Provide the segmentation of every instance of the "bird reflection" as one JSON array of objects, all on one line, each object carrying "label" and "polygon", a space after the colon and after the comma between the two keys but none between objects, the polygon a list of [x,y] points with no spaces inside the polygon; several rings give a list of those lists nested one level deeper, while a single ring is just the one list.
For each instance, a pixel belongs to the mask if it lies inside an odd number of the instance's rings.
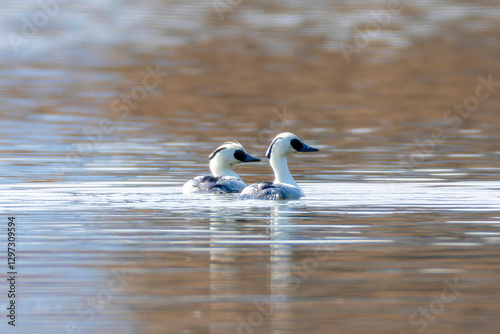
[{"label": "bird reflection", "polygon": [[245,333],[257,330],[275,333],[283,333],[283,323],[291,318],[289,299],[297,280],[293,275],[292,246],[290,242],[290,219],[295,209],[289,203],[269,203],[264,207],[245,209],[245,216],[240,208],[214,208],[210,220],[210,289],[212,305],[211,307],[212,315],[218,319],[224,318],[224,321],[211,321],[210,327],[211,331],[234,331],[234,325],[238,326],[238,332]]}]

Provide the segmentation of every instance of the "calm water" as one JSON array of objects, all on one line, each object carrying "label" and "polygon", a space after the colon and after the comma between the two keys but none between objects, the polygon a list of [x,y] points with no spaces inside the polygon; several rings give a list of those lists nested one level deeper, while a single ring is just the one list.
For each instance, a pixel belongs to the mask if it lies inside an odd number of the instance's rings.
[{"label": "calm water", "polygon": [[[3,236],[8,216],[15,216],[18,224],[18,324],[14,329],[1,320],[2,333],[272,333],[498,333],[500,305],[500,127],[498,90],[482,102],[477,111],[453,124],[445,116],[448,109],[474,95],[480,77],[500,78],[499,6],[498,2],[412,1],[381,34],[349,64],[340,47],[353,38],[352,28],[369,20],[372,10],[383,10],[386,2],[312,2],[306,6],[296,1],[252,2],[226,8],[221,20],[211,1],[148,1],[139,5],[128,1],[75,1],[65,6],[15,53],[4,38],[0,43],[0,207]],[[181,186],[188,178],[209,173],[207,156],[224,140],[239,139],[251,154],[262,157],[272,136],[289,129],[321,152],[294,156],[288,163],[307,197],[287,202],[239,201],[236,195],[181,195]],[[24,21],[41,9],[27,0],[4,4],[2,33],[19,32]],[[118,113],[115,103],[144,86],[143,79],[160,66],[159,84]],[[273,179],[265,158],[262,163],[240,166],[236,169],[248,183]],[[434,130],[446,131],[446,139],[429,145]],[[2,296],[0,308],[5,311],[7,300]]]}]

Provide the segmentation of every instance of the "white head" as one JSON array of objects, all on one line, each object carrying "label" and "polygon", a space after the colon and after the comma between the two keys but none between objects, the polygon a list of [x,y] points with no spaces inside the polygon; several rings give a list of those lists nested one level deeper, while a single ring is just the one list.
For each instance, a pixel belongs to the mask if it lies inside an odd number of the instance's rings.
[{"label": "white head", "polygon": [[300,152],[308,152],[319,151],[319,149],[311,147],[307,145],[296,135],[287,131],[276,136],[273,140],[266,152],[266,156],[271,160],[273,156],[276,157],[286,157],[287,155],[294,154]]},{"label": "white head", "polygon": [[266,155],[270,160],[270,162],[275,174],[275,178],[274,183],[281,183],[293,185],[299,189],[300,188],[295,181],[288,168],[287,160],[287,156],[293,154],[300,152],[310,152],[319,151],[319,149],[306,145],[299,137],[292,133],[288,132],[284,132],[275,137],[267,150]]},{"label": "white head", "polygon": [[239,178],[239,175],[230,168],[236,164],[244,162],[252,162],[261,161],[261,159],[256,158],[248,154],[240,143],[236,141],[228,141],[223,144],[216,149],[209,157],[210,161],[210,169],[214,177],[229,176],[233,176]]}]

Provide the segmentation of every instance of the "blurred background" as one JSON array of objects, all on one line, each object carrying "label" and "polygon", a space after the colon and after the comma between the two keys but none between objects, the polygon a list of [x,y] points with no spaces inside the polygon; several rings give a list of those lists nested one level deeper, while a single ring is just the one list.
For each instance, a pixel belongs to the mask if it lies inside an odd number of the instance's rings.
[{"label": "blurred background", "polygon": [[[13,329],[2,321],[1,328],[9,333],[217,333],[435,333],[497,333],[500,307],[499,197],[500,143],[500,0],[398,1],[195,0],[95,1],[44,0],[40,1],[0,1],[0,211],[22,223],[19,232],[19,326]],[[290,167],[309,197],[287,205],[239,202],[233,197],[181,197],[180,186],[193,176],[209,174],[207,156],[225,140],[239,140],[250,154],[262,157],[273,136],[291,130],[321,152],[292,158]],[[263,163],[236,167],[247,183],[273,179],[265,158]],[[440,300],[442,290],[457,281],[465,286],[451,303]],[[110,289],[121,272],[122,289]]]}]

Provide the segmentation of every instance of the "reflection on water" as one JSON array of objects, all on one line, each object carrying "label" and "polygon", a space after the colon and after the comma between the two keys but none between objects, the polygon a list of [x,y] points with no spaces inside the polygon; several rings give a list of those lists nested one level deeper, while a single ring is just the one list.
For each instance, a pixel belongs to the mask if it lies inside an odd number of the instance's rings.
[{"label": "reflection on water", "polygon": [[[448,109],[474,95],[480,77],[498,79],[498,6],[495,2],[413,1],[349,64],[342,53],[340,43],[352,41],[355,28],[370,18],[372,11],[384,9],[385,1],[312,1],[305,5],[295,1],[245,2],[225,13],[221,21],[211,2],[153,1],[142,2],[92,1],[70,3],[15,54],[4,39],[0,43],[0,123],[0,207],[3,217],[16,216],[19,226],[19,333],[64,333],[74,329],[84,333],[381,333],[418,332],[425,323],[427,333],[496,333],[498,327],[500,215],[498,91],[494,91],[470,116],[450,122]],[[194,176],[209,173],[207,155],[224,140],[239,139],[250,152],[263,155],[271,137],[283,130],[292,130],[321,151],[314,156],[296,155],[289,164],[308,197],[290,202],[239,201],[234,194],[219,196],[181,195],[181,184]],[[21,30],[22,18],[39,10],[35,2],[9,2],[0,17],[8,32]],[[238,167],[238,172],[248,183],[273,179],[267,163]],[[148,67],[165,70],[161,85],[126,103],[127,95],[139,94]],[[456,283],[453,303],[441,301],[441,292]],[[438,142],[429,141],[436,129],[446,131],[446,138]],[[427,319],[418,313],[420,309],[441,306]],[[2,321],[2,332],[12,330]]]}]

